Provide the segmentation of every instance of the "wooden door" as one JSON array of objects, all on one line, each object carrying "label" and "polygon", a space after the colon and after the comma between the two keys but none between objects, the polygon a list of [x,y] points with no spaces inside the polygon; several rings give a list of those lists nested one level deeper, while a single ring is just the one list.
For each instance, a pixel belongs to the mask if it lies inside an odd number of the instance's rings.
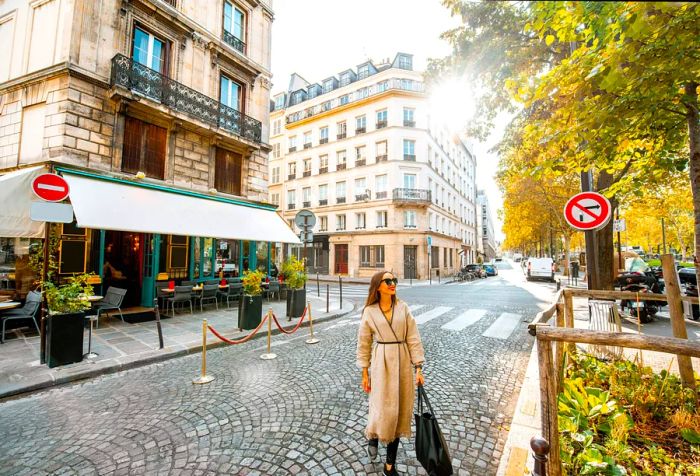
[{"label": "wooden door", "polygon": [[335,274],[347,274],[348,270],[348,244],[335,244]]}]

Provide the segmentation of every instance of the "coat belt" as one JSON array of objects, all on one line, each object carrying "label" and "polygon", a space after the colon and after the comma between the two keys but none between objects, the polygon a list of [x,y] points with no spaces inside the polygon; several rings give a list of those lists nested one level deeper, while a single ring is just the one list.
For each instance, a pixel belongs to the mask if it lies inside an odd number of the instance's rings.
[{"label": "coat belt", "polygon": [[404,341],[378,341],[375,343],[380,344],[403,344],[406,342]]}]

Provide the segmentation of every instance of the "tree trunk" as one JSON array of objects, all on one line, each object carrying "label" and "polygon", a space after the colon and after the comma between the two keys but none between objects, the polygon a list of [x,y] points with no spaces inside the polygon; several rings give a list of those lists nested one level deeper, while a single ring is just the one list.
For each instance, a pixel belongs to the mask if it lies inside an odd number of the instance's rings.
[{"label": "tree trunk", "polygon": [[697,90],[698,86],[698,82],[691,82],[685,85],[685,105],[687,109],[687,118],[689,137],[689,167],[691,187],[693,198],[695,239],[695,253],[694,260],[696,273],[696,277],[700,284],[700,266],[698,266],[698,260],[700,257],[700,116],[698,110],[698,95]]},{"label": "tree trunk", "polygon": [[[618,266],[614,262],[613,235],[613,221],[612,219],[602,228],[595,231],[594,237],[596,252],[596,269],[590,271],[595,274],[593,281],[598,289],[605,290],[613,290],[613,284],[614,280],[613,271]],[[613,176],[605,171],[601,171],[598,176],[596,190],[601,191],[608,189],[613,184]],[[616,199],[610,199],[612,209],[616,207]]]}]

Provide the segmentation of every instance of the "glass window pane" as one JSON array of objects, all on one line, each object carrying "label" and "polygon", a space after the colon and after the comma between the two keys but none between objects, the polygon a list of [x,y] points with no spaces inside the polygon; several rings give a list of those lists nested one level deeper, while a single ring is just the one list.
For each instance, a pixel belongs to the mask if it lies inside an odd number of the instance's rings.
[{"label": "glass window pane", "polygon": [[133,54],[133,58],[136,62],[146,66],[148,66],[148,49],[149,35],[140,29],[136,28],[134,32]]},{"label": "glass window pane", "polygon": [[163,73],[165,61],[164,60],[164,43],[154,37],[153,42],[153,48],[152,55],[149,67],[159,72]]},{"label": "glass window pane", "polygon": [[234,28],[233,32],[234,36],[242,41],[244,41],[243,31],[244,15],[239,9],[235,9],[234,16]]},{"label": "glass window pane", "polygon": [[226,32],[232,33],[232,18],[233,14],[232,11],[233,9],[231,4],[227,2],[225,2],[224,7],[224,28]]}]

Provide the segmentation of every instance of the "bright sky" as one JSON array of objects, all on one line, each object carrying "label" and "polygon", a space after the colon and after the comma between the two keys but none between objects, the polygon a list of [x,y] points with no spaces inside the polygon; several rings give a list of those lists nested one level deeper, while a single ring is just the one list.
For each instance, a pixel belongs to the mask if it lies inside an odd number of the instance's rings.
[{"label": "bright sky", "polygon": [[[336,0],[274,0],[273,7],[275,15],[272,33],[272,50],[273,94],[287,89],[290,76],[294,71],[313,84],[349,68],[354,68],[368,58],[376,62],[383,58],[393,58],[398,51],[414,55],[414,70],[424,70],[428,59],[443,57],[450,53],[450,46],[438,37],[441,33],[459,25],[459,19],[451,18],[447,9],[442,6],[439,0],[355,0],[351,2]],[[487,191],[497,240],[502,241],[501,225],[496,215],[502,204],[502,198],[493,178],[497,168],[497,156],[487,152],[501,137],[505,124],[500,124],[485,143],[472,142],[477,159],[477,187]]]}]

